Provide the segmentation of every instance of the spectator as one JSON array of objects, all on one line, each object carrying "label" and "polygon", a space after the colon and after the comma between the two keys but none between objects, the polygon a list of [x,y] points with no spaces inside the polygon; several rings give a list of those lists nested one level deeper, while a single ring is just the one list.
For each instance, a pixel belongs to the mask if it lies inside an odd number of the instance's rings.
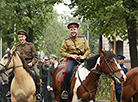
[{"label": "spectator", "polygon": [[49,58],[50,58],[50,63],[51,63],[49,68],[50,68],[48,72],[48,86],[47,87],[48,91],[51,91],[52,98],[52,102],[54,102],[54,95],[52,85],[52,74],[54,70],[59,64],[57,60],[57,56],[53,54],[51,54]]},{"label": "spectator", "polygon": [[51,92],[47,90],[47,82],[49,67],[49,60],[48,56],[45,56],[42,64],[40,68],[40,80],[42,87],[42,91],[44,102],[52,102]]},{"label": "spectator", "polygon": [[[126,65],[125,67],[123,63],[124,63],[125,56],[121,55],[117,55],[118,61],[125,74],[128,72],[128,68],[127,70]],[[119,84],[115,82],[115,92],[117,101],[120,102],[121,98],[121,84]]]}]

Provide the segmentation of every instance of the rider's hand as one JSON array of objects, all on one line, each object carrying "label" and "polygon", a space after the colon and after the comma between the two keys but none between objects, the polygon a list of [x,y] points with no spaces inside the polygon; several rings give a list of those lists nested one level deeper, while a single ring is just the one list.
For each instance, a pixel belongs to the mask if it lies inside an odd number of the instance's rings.
[{"label": "rider's hand", "polygon": [[50,88],[47,88],[48,91],[50,91]]},{"label": "rider's hand", "polygon": [[32,67],[32,63],[28,63],[28,66],[31,67]]},{"label": "rider's hand", "polygon": [[71,58],[76,59],[78,59],[79,56],[75,54],[76,55],[71,55]]},{"label": "rider's hand", "polygon": [[83,60],[85,59],[83,55],[82,57],[80,54],[79,58]]}]

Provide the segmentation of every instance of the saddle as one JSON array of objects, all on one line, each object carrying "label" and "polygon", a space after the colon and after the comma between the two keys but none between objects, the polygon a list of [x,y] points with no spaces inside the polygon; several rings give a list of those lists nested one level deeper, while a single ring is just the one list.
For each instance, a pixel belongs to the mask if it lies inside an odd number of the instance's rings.
[{"label": "saddle", "polygon": [[[78,68],[78,64],[77,66],[75,66],[71,74],[69,82],[70,83],[74,77]],[[63,72],[61,72],[58,78],[58,82],[60,82],[61,84],[62,80]],[[61,71],[62,71],[62,70],[61,69]]]}]

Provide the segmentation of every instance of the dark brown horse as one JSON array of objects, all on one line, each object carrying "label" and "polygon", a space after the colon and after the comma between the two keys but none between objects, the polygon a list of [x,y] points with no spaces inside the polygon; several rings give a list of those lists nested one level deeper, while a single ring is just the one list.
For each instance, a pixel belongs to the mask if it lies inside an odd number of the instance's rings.
[{"label": "dark brown horse", "polygon": [[138,67],[136,67],[132,69],[126,73],[127,78],[126,83],[125,81],[122,85],[122,89],[121,102],[131,102],[131,98],[135,95],[135,99],[134,97],[133,102],[138,102],[138,94],[136,94],[138,91]]},{"label": "dark brown horse", "polygon": [[[114,79],[115,80],[119,82],[127,80],[126,79],[126,77],[124,73],[121,69],[121,68],[117,62],[116,57],[112,52],[108,51],[102,51],[102,54],[95,55],[94,57],[91,57],[86,60],[81,64],[79,66],[75,75],[70,83],[70,87],[69,98],[66,102],[83,102],[81,101],[87,102],[91,101],[92,102],[96,93],[98,82],[98,80],[101,74],[103,73],[108,75]],[[65,65],[59,65],[54,71],[52,77],[52,83],[54,91],[55,96],[55,100],[56,102],[60,102],[60,90],[61,84],[59,81],[59,77],[61,73],[63,73]]]}]

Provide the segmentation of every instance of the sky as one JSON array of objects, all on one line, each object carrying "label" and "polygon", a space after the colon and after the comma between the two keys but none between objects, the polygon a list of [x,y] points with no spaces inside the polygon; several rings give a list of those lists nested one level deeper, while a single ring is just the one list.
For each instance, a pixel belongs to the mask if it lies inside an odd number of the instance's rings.
[{"label": "sky", "polygon": [[[74,10],[72,9],[71,11],[68,6],[66,6],[62,3],[58,3],[60,4],[55,4],[54,9],[55,10],[56,10],[58,14],[65,14],[72,16],[71,15],[70,13]],[[65,3],[69,4],[70,2],[70,0],[64,0]],[[66,12],[67,13],[65,13],[65,12]]]},{"label": "sky", "polygon": [[55,4],[54,9],[55,10],[58,12],[56,13],[63,14],[65,10],[67,13],[67,10],[70,14],[71,11],[68,6],[63,5],[65,4],[59,3],[61,4]]}]

